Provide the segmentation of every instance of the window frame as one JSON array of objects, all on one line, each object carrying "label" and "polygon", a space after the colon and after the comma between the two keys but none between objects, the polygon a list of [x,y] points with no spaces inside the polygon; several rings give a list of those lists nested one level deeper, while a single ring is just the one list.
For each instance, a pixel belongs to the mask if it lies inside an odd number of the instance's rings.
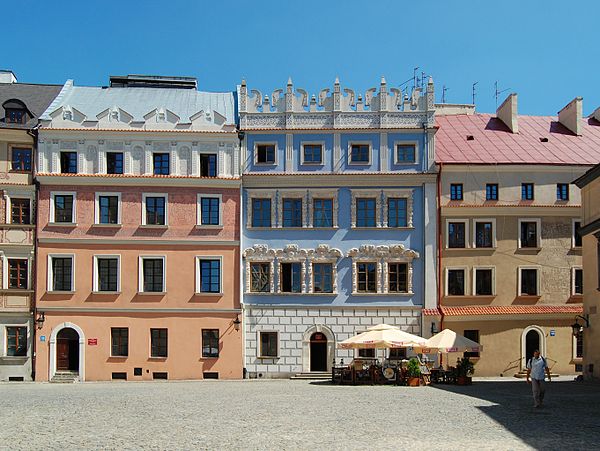
[{"label": "window frame", "polygon": [[[25,226],[26,225],[33,225],[32,206],[32,198],[30,197],[17,195],[13,196],[9,193],[7,193],[6,218],[6,224],[17,224]],[[29,222],[13,222],[13,204],[15,200],[23,201],[27,201],[29,205]]]},{"label": "window frame", "polygon": [[[76,174],[80,173],[79,162],[79,152],[76,150],[60,150],[59,153],[59,162],[58,160],[59,168],[59,174]],[[63,172],[62,161],[62,155],[67,153],[71,154],[75,154],[75,171],[73,172],[69,171],[65,172]]]},{"label": "window frame", "polygon": [[[198,173],[200,177],[209,178],[219,178],[219,153],[214,151],[200,151],[198,157]],[[202,156],[206,156],[210,159],[211,156],[214,156],[215,162],[214,161],[215,169],[215,176],[207,175],[202,175]],[[210,169],[210,162],[209,167]]]},{"label": "window frame", "polygon": [[[348,141],[348,149],[347,153],[348,161],[348,165],[357,166],[371,166],[373,158],[372,152],[373,154],[373,148],[372,141]],[[352,146],[364,146],[365,144],[368,148],[368,159],[366,162],[360,161],[356,162],[352,161]]]},{"label": "window frame", "polygon": [[[110,352],[110,357],[115,358],[121,358],[123,359],[129,357],[129,327],[111,327],[111,331]],[[113,330],[126,330],[127,332],[127,350],[126,354],[114,354],[113,351],[114,347],[113,336]],[[119,342],[119,345],[121,345],[121,342]]]},{"label": "window frame", "polygon": [[[220,329],[215,329],[201,328],[201,359],[218,359],[220,356],[220,349],[219,349],[221,341],[220,338]],[[205,346],[204,345],[205,340],[204,339],[204,331],[208,332],[212,332],[217,331],[216,342],[216,354],[209,352],[210,355],[205,355],[204,350]],[[209,348],[212,349],[213,347],[209,344]]]},{"label": "window frame", "polygon": [[[529,182],[522,182],[521,185],[521,201],[531,201],[535,200],[535,183]],[[527,191],[526,187],[531,185],[531,198],[528,198],[528,193],[525,191]]]},{"label": "window frame", "polygon": [[[311,294],[330,295],[335,294],[336,290],[335,288],[336,286],[335,280],[336,274],[336,263],[333,261],[315,261],[311,261],[309,262],[311,273]],[[315,270],[315,265],[329,265],[331,268],[331,291],[316,291],[315,277],[317,273]]]},{"label": "window frame", "polygon": [[[453,298],[461,297],[469,296],[468,291],[469,284],[468,277],[468,268],[465,266],[452,266],[444,268],[445,277],[444,278],[444,297],[455,297]],[[449,294],[449,272],[456,270],[463,271],[463,294],[461,295]]]},{"label": "window frame", "polygon": [[[390,260],[383,263],[387,266],[387,275],[385,283],[387,284],[387,293],[392,294],[403,295],[410,294],[409,285],[409,273],[411,266],[410,262],[404,261]],[[406,269],[405,275],[405,279],[406,291],[391,291],[390,288],[391,279],[390,275],[391,273],[390,269],[390,265],[405,265]]]},{"label": "window frame", "polygon": [[[140,255],[138,258],[138,289],[137,293],[143,295],[162,295],[166,294],[167,284],[166,263],[166,255],[152,255]],[[162,268],[162,272],[163,282],[162,291],[144,291],[144,269],[143,265],[145,260],[151,260],[153,259],[162,259],[163,263]]]},{"label": "window frame", "polygon": [[[517,293],[518,297],[541,297],[540,293],[541,283],[540,284],[541,276],[541,266],[537,265],[525,265],[517,267],[518,275],[518,289]],[[522,270],[536,270],[536,295],[528,294],[522,294]]]},{"label": "window frame", "polygon": [[[111,151],[106,151],[105,155],[106,169],[106,174],[110,174],[119,175],[125,174],[125,152],[121,151],[117,151],[109,150]],[[121,161],[122,168],[122,172],[109,172],[109,157],[108,159],[109,154],[120,154],[122,157],[122,163]]]},{"label": "window frame", "polygon": [[[517,247],[520,250],[537,250],[541,249],[542,245],[541,232],[541,218],[518,218],[518,232],[517,236],[518,240]],[[522,223],[536,223],[536,247],[526,247],[522,246]]]},{"label": "window frame", "polygon": [[[306,204],[305,193],[287,192],[280,192],[279,196],[279,207],[278,205],[279,215],[278,222],[281,228],[292,229],[300,229],[306,226],[306,208]],[[290,201],[300,201],[300,212],[301,218],[300,225],[285,225],[285,200]],[[297,219],[293,214],[291,219]]]},{"label": "window frame", "polygon": [[[380,285],[381,285],[379,266],[379,262],[377,258],[371,259],[362,259],[354,263],[355,268],[354,275],[355,278],[356,292],[352,294],[368,295],[372,295],[376,294],[381,293]],[[359,265],[368,265],[372,263],[375,267],[375,280],[374,278],[375,290],[373,291],[368,291],[369,279],[367,269],[365,282],[366,288],[363,292],[359,288]]]},{"label": "window frame", "polygon": [[[169,151],[153,151],[151,152],[152,156],[152,175],[155,176],[168,176],[172,174],[172,170],[171,172],[172,167],[171,156]],[[167,156],[168,166],[168,171],[166,174],[162,173],[156,173],[156,163],[155,159],[157,155],[165,155]],[[162,167],[162,162],[161,164],[161,169]]]},{"label": "window frame", "polygon": [[[278,285],[277,290],[278,294],[293,295],[297,295],[305,293],[304,285],[305,287],[305,260],[300,260],[278,259]],[[299,291],[283,291],[283,265],[299,265]],[[294,271],[291,271],[290,278],[291,276],[291,286],[294,287],[294,283],[293,277]]]},{"label": "window frame", "polygon": [[[445,237],[445,249],[465,249],[469,248],[469,227],[470,221],[467,219],[462,219],[446,218]],[[465,232],[464,233],[465,237],[464,239],[465,243],[464,247],[450,247],[450,235],[449,231],[450,223],[463,223],[465,228]]]},{"label": "window frame", "polygon": [[581,293],[576,292],[576,273],[579,271],[583,272],[582,273],[582,288],[584,288],[584,279],[583,268],[581,265],[573,266],[571,268],[571,296],[583,296],[584,292],[583,289]]},{"label": "window frame", "polygon": [[[253,156],[254,165],[259,166],[276,166],[278,163],[278,146],[277,141],[254,141]],[[274,146],[274,157],[273,162],[258,162],[258,146]]]},{"label": "window frame", "polygon": [[[325,141],[301,141],[300,147],[301,159],[300,164],[308,166],[324,166],[325,162]],[[320,162],[316,162],[306,161],[305,156],[305,146],[321,146],[321,158]]]},{"label": "window frame", "polygon": [[[568,202],[570,199],[570,184],[568,183],[557,183],[556,186],[556,201],[559,202]],[[561,188],[564,188],[562,187],[566,187],[566,198],[562,198],[563,193]]]},{"label": "window frame", "polygon": [[[262,359],[278,359],[280,356],[280,334],[278,330],[261,330],[257,332],[257,344],[258,342],[257,351],[257,358]],[[263,354],[262,338],[262,334],[274,334],[276,339],[275,355],[267,355]]]},{"label": "window frame", "polygon": [[[27,174],[32,172],[34,168],[34,158],[33,147],[21,144],[9,144],[9,163],[10,167],[9,172],[16,173],[25,173]],[[23,151],[29,151],[30,155],[29,160],[30,158],[30,169],[14,169],[13,164],[14,150]]]},{"label": "window frame", "polygon": [[[8,290],[25,291],[32,291],[31,268],[31,258],[26,256],[12,255],[8,255],[4,254],[3,257],[3,285],[4,289]],[[27,277],[26,275],[27,287],[25,288],[10,288],[10,269],[11,271],[10,262],[12,260],[23,260],[27,262]]]},{"label": "window frame", "polygon": [[[485,194],[485,200],[489,202],[491,202],[498,201],[500,197],[499,184],[497,183],[486,183]],[[488,195],[488,188],[490,187],[494,187],[495,185],[495,198],[489,198]]]},{"label": "window frame", "polygon": [[[473,222],[472,235],[472,248],[477,249],[496,249],[497,245],[496,236],[496,218],[474,218]],[[491,242],[492,240],[491,246],[477,246],[477,223],[491,223],[492,231]]]},{"label": "window frame", "polygon": [[[266,294],[273,293],[274,281],[274,261],[256,260],[251,261],[247,262],[248,268],[248,272],[247,277],[249,278],[248,283],[248,288],[247,293],[252,294]],[[252,290],[253,285],[252,282],[252,265],[258,265],[256,264],[264,265],[268,265],[269,281],[269,291],[258,291]]]},{"label": "window frame", "polygon": [[[77,219],[76,212],[77,200],[76,195],[77,193],[73,191],[54,191],[50,193],[50,218],[49,222],[53,225],[59,225],[63,226],[67,225],[77,225],[76,217]],[[69,222],[56,222],[56,215],[55,200],[56,196],[72,196],[73,199],[71,221]]]},{"label": "window frame", "polygon": [[[169,346],[168,333],[168,328],[162,327],[157,327],[155,328],[150,328],[150,332],[149,336],[150,342],[150,353],[149,357],[152,359],[164,359],[168,358],[168,354],[169,354],[168,350]],[[153,338],[152,331],[155,331],[153,330],[162,331],[162,330],[166,331],[165,344],[165,355],[153,355],[153,341],[152,343]]]},{"label": "window frame", "polygon": [[[196,295],[205,296],[223,296],[223,256],[217,255],[197,255],[195,258],[195,273],[196,277],[195,292]],[[201,264],[201,260],[215,261],[219,261],[219,292],[206,291],[202,291]]]},{"label": "window frame", "polygon": [[[121,254],[94,254],[93,257],[93,278],[92,289],[94,294],[113,294],[121,292]],[[117,259],[117,291],[100,291],[99,269],[98,262],[99,259]]]},{"label": "window frame", "polygon": [[[28,326],[23,324],[3,324],[4,332],[4,337],[3,356],[11,358],[26,358],[30,357],[30,331]],[[8,328],[25,329],[25,355],[9,355],[9,333]]]},{"label": "window frame", "polygon": [[[246,199],[247,204],[246,213],[246,225],[248,229],[255,229],[259,230],[264,229],[271,229],[277,227],[278,215],[276,215],[276,190],[247,190],[246,193],[247,198]],[[270,210],[271,226],[254,226],[253,223],[254,218],[253,211],[253,204],[255,199],[270,199]]]},{"label": "window frame", "polygon": [[[47,292],[52,293],[74,293],[76,289],[75,282],[76,258],[76,254],[56,253],[52,253],[47,255]],[[53,278],[54,274],[53,261],[54,258],[71,258],[72,265],[71,270],[71,290],[55,290]]]},{"label": "window frame", "polygon": [[[496,266],[473,266],[472,271],[472,295],[478,297],[485,297],[496,296]],[[477,294],[477,270],[491,270],[491,294]]]},{"label": "window frame", "polygon": [[577,240],[576,232],[576,228],[575,224],[579,222],[579,228],[581,229],[583,221],[581,219],[577,218],[573,218],[572,220],[571,237],[571,245],[572,249],[582,249],[583,239],[582,235],[578,238],[581,240],[581,245],[578,246],[576,242]]},{"label": "window frame", "polygon": [[[449,193],[450,201],[463,201],[464,199],[464,184],[462,183],[450,183],[450,188]],[[457,190],[459,186],[460,188],[460,197],[455,198],[454,199],[453,190],[457,196],[458,194]]]},{"label": "window frame", "polygon": [[[146,227],[163,228],[168,228],[169,224],[168,219],[168,193],[142,193],[142,221],[141,225]],[[157,197],[163,197],[165,201],[164,213],[165,217],[165,224],[147,224],[147,198],[152,198]]]},{"label": "window frame", "polygon": [[[19,108],[11,107],[4,107],[5,113],[5,123],[10,124],[26,124],[28,120],[28,110],[24,107]],[[20,121],[15,121],[10,119],[10,115],[14,112],[20,113]]]},{"label": "window frame", "polygon": [[[122,225],[122,199],[121,192],[95,192],[95,211],[94,224],[95,226],[114,227],[118,227]],[[101,214],[100,197],[117,197],[117,223],[101,223]]]},{"label": "window frame", "polygon": [[[463,335],[464,337],[469,339],[478,343],[480,343],[481,335],[480,330],[478,329],[463,329]],[[480,357],[480,351],[466,351],[464,352],[463,353],[463,357],[474,359],[479,359]],[[477,333],[472,335],[477,335],[476,339],[470,338],[466,335],[471,335],[471,334],[466,332],[475,332]]]},{"label": "window frame", "polygon": [[[197,193],[197,208],[196,223],[196,227],[201,228],[223,228],[223,207],[222,194],[202,193]],[[202,198],[218,199],[218,224],[202,224]]]},{"label": "window frame", "polygon": [[[393,157],[394,165],[400,166],[405,165],[415,165],[419,164],[419,142],[415,140],[416,141],[403,141],[397,140],[393,142]],[[398,146],[407,146],[411,144],[414,148],[414,162],[398,161]]]}]

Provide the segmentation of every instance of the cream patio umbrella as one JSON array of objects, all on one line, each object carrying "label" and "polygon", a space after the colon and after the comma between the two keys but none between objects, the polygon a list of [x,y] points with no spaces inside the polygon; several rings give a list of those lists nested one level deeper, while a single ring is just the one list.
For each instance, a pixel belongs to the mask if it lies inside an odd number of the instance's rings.
[{"label": "cream patio umbrella", "polygon": [[421,337],[402,331],[398,327],[385,324],[380,324],[369,328],[368,327],[367,331],[345,340],[339,343],[337,346],[343,349],[375,349],[390,348],[413,347],[424,347],[427,340]]},{"label": "cream patio umbrella", "polygon": [[479,352],[483,350],[483,348],[480,344],[461,335],[449,329],[444,329],[444,330],[435,335],[427,340],[423,347],[423,352],[427,352],[428,350],[435,351],[442,353],[467,352]]}]

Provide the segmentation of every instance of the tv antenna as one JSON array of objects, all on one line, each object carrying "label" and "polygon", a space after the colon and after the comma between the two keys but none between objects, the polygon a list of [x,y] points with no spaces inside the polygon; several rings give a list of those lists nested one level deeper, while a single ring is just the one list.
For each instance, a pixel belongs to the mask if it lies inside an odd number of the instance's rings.
[{"label": "tv antenna", "polygon": [[504,90],[499,90],[498,86],[498,82],[497,80],[494,84],[495,90],[495,94],[496,108],[498,108],[498,99],[499,95],[509,90],[510,90],[510,88],[502,89]]},{"label": "tv antenna", "polygon": [[478,83],[479,82],[474,82],[472,86],[472,104],[475,105],[476,91],[476,86]]},{"label": "tv antenna", "polygon": [[413,90],[416,87],[417,83],[417,71],[419,68],[420,67],[415,67],[413,70]]},{"label": "tv antenna", "polygon": [[446,103],[446,91],[450,88],[448,88],[444,85],[443,84],[442,91],[442,103]]}]

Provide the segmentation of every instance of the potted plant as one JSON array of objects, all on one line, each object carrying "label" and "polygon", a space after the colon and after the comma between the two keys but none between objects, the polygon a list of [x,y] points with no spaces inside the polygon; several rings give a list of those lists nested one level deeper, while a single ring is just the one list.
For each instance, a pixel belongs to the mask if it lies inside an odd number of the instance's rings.
[{"label": "potted plant", "polygon": [[464,357],[458,360],[456,371],[457,375],[457,385],[470,385],[472,382],[472,378],[471,378],[474,373],[474,367],[473,363],[469,359],[469,357]]},{"label": "potted plant", "polygon": [[420,380],[421,372],[418,360],[412,357],[407,364],[406,373],[408,380],[408,386],[420,386]]}]

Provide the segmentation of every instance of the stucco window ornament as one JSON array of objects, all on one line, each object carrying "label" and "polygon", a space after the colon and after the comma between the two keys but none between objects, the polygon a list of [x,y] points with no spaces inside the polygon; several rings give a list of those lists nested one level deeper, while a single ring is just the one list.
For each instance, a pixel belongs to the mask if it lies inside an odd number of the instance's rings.
[{"label": "stucco window ornament", "polygon": [[270,293],[275,292],[274,269],[274,263],[276,256],[276,250],[272,249],[269,249],[268,245],[260,244],[256,244],[251,248],[247,248],[242,254],[245,261],[245,292],[251,294],[257,294],[251,291],[251,263],[265,263],[269,265],[269,285]]},{"label": "stucco window ornament", "polygon": [[351,228],[357,228],[357,199],[375,199],[375,227],[372,228],[381,228],[382,226],[381,216],[382,204],[382,190],[352,190],[351,215]]},{"label": "stucco window ornament", "polygon": [[307,250],[308,268],[308,293],[314,293],[313,264],[324,263],[328,263],[332,265],[332,294],[336,294],[338,286],[337,283],[337,261],[344,256],[339,249],[333,248],[326,244],[320,244],[314,249]]},{"label": "stucco window ornament", "polygon": [[276,287],[276,293],[282,293],[282,273],[280,264],[285,263],[297,263],[301,264],[300,280],[301,282],[301,293],[306,293],[306,266],[307,250],[303,249],[299,249],[298,245],[294,244],[290,244],[281,249],[275,250],[278,266],[278,275]]},{"label": "stucco window ornament", "polygon": [[406,227],[410,228],[413,227],[413,189],[405,189],[403,190],[383,190],[383,227],[386,228],[389,226],[389,210],[388,205],[389,199],[400,198],[406,199]]},{"label": "stucco window ornament", "polygon": [[332,228],[338,228],[338,191],[330,189],[310,189],[308,192],[308,198],[307,207],[308,213],[307,222],[310,227],[318,227],[315,224],[315,200],[319,200],[332,199]]},{"label": "stucco window ornament", "polygon": [[276,210],[277,190],[247,190],[247,228],[253,228],[253,222],[252,218],[253,212],[253,199],[269,199],[271,208],[271,228],[277,227],[276,220]]},{"label": "stucco window ornament", "polygon": [[308,227],[308,213],[307,190],[278,190],[277,195],[278,204],[277,209],[278,213],[277,218],[277,227],[296,227],[294,226],[286,226],[284,219],[284,201],[288,199],[296,199],[301,200],[302,204],[301,211],[302,216],[301,227],[304,228]]}]

